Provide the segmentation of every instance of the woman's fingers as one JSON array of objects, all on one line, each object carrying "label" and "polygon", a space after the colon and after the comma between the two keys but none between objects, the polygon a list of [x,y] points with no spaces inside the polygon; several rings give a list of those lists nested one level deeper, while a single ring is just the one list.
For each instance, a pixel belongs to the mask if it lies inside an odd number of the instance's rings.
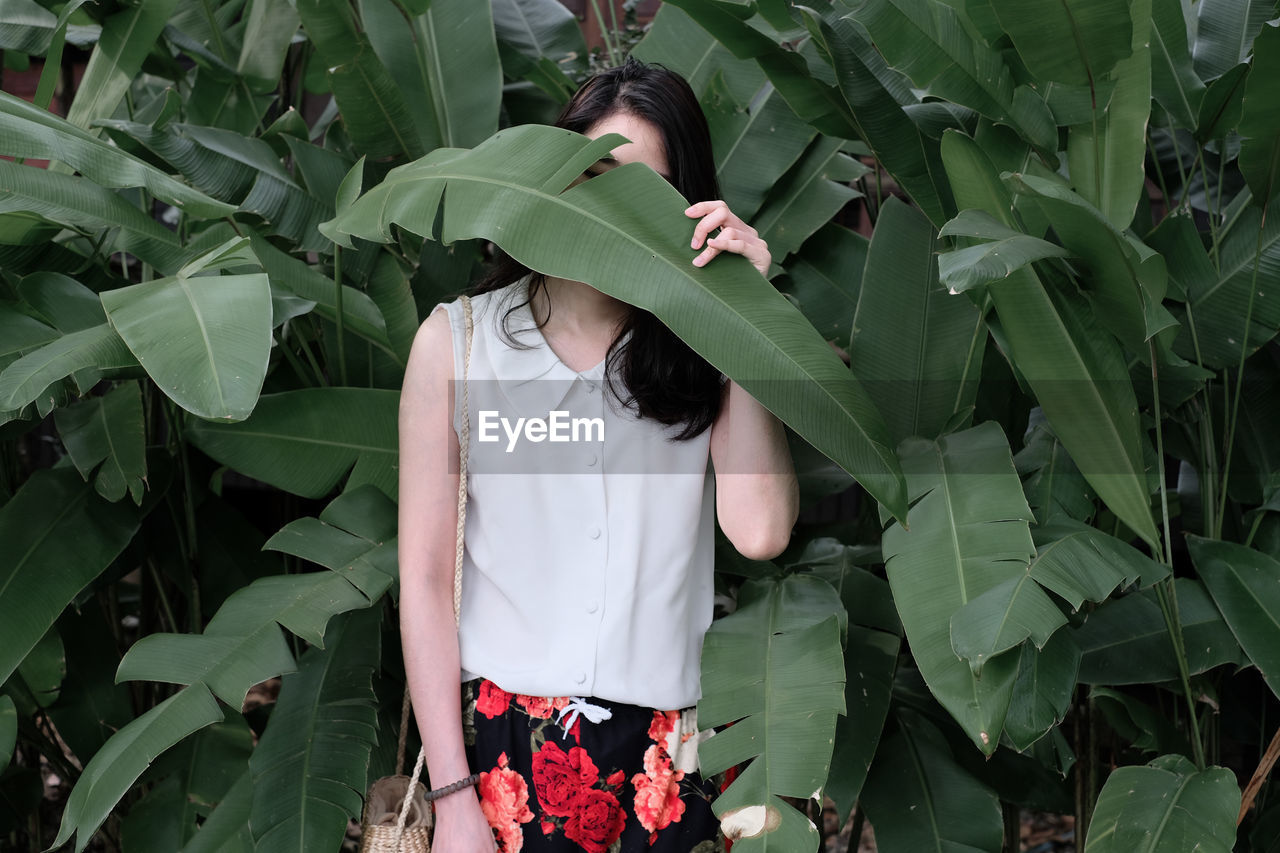
[{"label": "woman's fingers", "polygon": [[702,217],[696,226],[691,243],[691,249],[701,249],[711,232],[728,224],[743,224],[739,219],[737,223],[730,223],[730,219],[737,220],[728,207],[726,203],[720,200],[705,202],[701,202],[692,206],[685,211],[686,215],[692,218]]},{"label": "woman's fingers", "polygon": [[[685,211],[688,217],[701,217],[697,225],[691,243],[692,248],[704,250],[692,260],[694,265],[700,267],[704,266],[723,251],[744,255],[764,276],[768,274],[771,258],[767,245],[759,236],[757,231],[737,217],[723,200],[696,203]],[[709,237],[718,228],[720,233]]]}]

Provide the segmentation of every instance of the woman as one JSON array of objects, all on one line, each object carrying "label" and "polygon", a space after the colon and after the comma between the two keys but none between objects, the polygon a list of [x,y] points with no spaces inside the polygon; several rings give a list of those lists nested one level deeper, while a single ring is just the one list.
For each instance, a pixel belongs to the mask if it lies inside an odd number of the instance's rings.
[{"label": "woman", "polygon": [[[400,553],[402,641],[412,697],[434,788],[482,772],[482,781],[436,800],[435,852],[716,850],[717,826],[708,806],[712,790],[692,769],[697,743],[689,710],[698,699],[698,653],[712,613],[712,512],[727,537],[747,558],[768,559],[783,551],[797,514],[798,490],[781,423],[738,386],[720,375],[653,317],[581,283],[533,274],[508,259],[476,289],[469,403],[472,432],[461,625],[455,630],[452,608],[459,420],[451,424],[448,402],[462,369],[462,312],[457,302],[432,312],[416,336],[401,397]],[[717,197],[707,123],[691,90],[677,74],[631,60],[586,82],[556,124],[594,138],[616,132],[630,139],[588,172],[643,161],[694,202],[684,213],[696,221],[690,263],[702,267],[724,251],[744,255],[764,275],[771,261],[766,244]],[[486,446],[477,412],[490,404],[518,410],[567,410],[599,415],[602,434],[584,436],[579,444],[527,448],[528,470],[498,451],[522,440],[518,430]]]}]

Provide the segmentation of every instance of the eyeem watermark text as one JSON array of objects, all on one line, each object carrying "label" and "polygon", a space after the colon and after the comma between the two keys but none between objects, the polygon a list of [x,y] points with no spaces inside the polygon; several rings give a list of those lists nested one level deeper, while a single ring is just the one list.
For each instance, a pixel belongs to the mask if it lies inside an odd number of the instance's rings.
[{"label": "eyeem watermark text", "polygon": [[511,453],[522,436],[525,440],[536,443],[544,441],[557,442],[604,441],[604,419],[599,417],[570,417],[570,412],[563,410],[551,410],[547,418],[531,417],[516,418],[514,422],[495,410],[479,410],[479,442],[498,442],[503,439],[499,432],[499,426],[507,439],[506,453]]}]

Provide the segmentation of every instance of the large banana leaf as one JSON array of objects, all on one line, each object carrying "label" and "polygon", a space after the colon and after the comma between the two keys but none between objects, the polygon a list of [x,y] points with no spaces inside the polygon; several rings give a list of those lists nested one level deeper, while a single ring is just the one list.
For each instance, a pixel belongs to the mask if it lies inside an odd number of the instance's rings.
[{"label": "large banana leaf", "polygon": [[[531,65],[545,59],[566,70],[578,70],[586,67],[588,51],[582,29],[575,15],[557,0],[493,0],[492,9],[494,34],[500,44],[504,44],[527,61]],[[511,68],[504,54],[503,66],[512,76],[523,77],[527,72],[522,62]]]},{"label": "large banana leaf", "polygon": [[573,179],[622,140],[617,134],[594,140],[562,130],[531,125],[500,132],[474,151],[441,150],[416,163],[399,168],[326,227],[333,233],[389,241],[393,222],[417,234],[432,235],[438,211],[443,213],[442,242],[481,237],[494,240],[515,258],[538,271],[588,283],[610,295],[652,312],[712,365],[728,375],[820,451],[836,461],[897,517],[905,514],[905,495],[898,464],[887,444],[880,413],[823,339],[792,305],[739,256],[728,255],[703,268],[692,267],[689,245],[694,223],[682,214],[687,204],[671,186],[642,164],[625,164],[565,191]]},{"label": "large banana leaf", "polygon": [[1162,305],[1167,289],[1167,273],[1164,259],[1143,245],[1140,249],[1093,205],[1061,183],[1029,175],[1013,175],[1005,179],[1011,189],[1040,208],[1062,244],[1085,263],[1090,274],[1081,276],[1079,280],[1094,307],[1094,315],[1100,324],[1114,334],[1132,351],[1145,355],[1147,341],[1158,332],[1176,322]]},{"label": "large banana leaf", "polygon": [[1243,649],[1273,693],[1280,695],[1280,587],[1276,584],[1280,576],[1280,562],[1254,549],[1226,541],[1189,536],[1188,546],[1198,573]]},{"label": "large banana leaf", "polygon": [[[97,235],[109,229],[118,229],[115,248],[126,250],[164,273],[174,272],[185,259],[177,238],[171,231],[117,194],[101,187],[87,178],[73,177],[0,159],[0,213],[17,213]],[[0,243],[16,242],[19,233],[11,218],[5,216],[0,222]]]},{"label": "large banana leaf", "polygon": [[845,691],[846,713],[837,719],[830,771],[824,793],[834,801],[841,824],[847,821],[859,799],[881,739],[881,734],[890,705],[893,681],[902,639],[895,634],[850,624],[845,651]]},{"label": "large banana leaf", "polygon": [[[1145,163],[1147,140],[1147,126],[1151,108],[1152,83],[1150,38],[1152,0],[1134,0],[1129,9],[1132,25],[1132,54],[1115,65],[1108,78],[1116,85],[1105,109],[1090,122],[1076,125],[1069,131],[1067,151],[1072,184],[1080,194],[1098,208],[1117,229],[1123,230],[1129,227],[1145,186]],[[1109,4],[1122,10],[1125,4]]]},{"label": "large banana leaf", "polygon": [[1198,355],[1204,366],[1214,368],[1237,367],[1242,353],[1252,354],[1273,338],[1280,329],[1280,300],[1274,298],[1276,286],[1280,286],[1280,217],[1266,216],[1258,206],[1250,205],[1219,236],[1216,276],[1194,278],[1189,284],[1188,301],[1192,306]]},{"label": "large banana leaf", "polygon": [[1004,655],[985,661],[979,677],[951,650],[950,621],[953,613],[984,593],[1023,575],[1034,550],[1028,523],[1031,518],[1004,436],[997,423],[988,423],[932,441],[908,439],[898,448],[907,474],[910,530],[893,523],[885,530],[882,541],[886,572],[910,647],[927,686],[980,749],[989,756],[997,746],[1018,664],[1017,655]]},{"label": "large banana leaf", "polygon": [[983,661],[1030,638],[1038,648],[1044,648],[1051,635],[1067,621],[1044,590],[1052,591],[1078,610],[1084,600],[1103,602],[1114,589],[1140,580],[1148,586],[1166,575],[1168,571],[1127,544],[1095,528],[1081,524],[1061,524],[1036,529],[1037,553],[1024,574],[1007,580],[970,601],[951,616],[952,645],[958,655],[970,661],[977,671]]},{"label": "large banana leaf", "polygon": [[995,122],[1010,126],[1042,152],[1051,153],[1057,148],[1057,134],[1052,115],[1040,95],[1029,87],[1015,88],[1012,76],[999,53],[980,40],[969,37],[959,13],[951,6],[935,0],[864,0],[850,16],[868,30],[877,48],[893,67],[908,75],[917,85],[932,95],[972,109]]},{"label": "large banana leaf", "polygon": [[1265,24],[1253,45],[1253,62],[1243,96],[1243,112],[1239,124],[1239,132],[1245,138],[1240,149],[1239,166],[1253,194],[1255,202],[1265,207],[1280,191],[1280,110],[1275,109],[1280,100],[1280,21]]},{"label": "large banana leaf", "polygon": [[806,10],[801,10],[807,27],[824,54],[830,58],[844,106],[854,133],[866,142],[879,162],[936,226],[940,226],[955,212],[951,189],[948,185],[939,154],[937,142],[923,134],[905,113],[895,97],[886,89],[864,57],[870,47],[849,21],[826,21]]},{"label": "large banana leaf", "polygon": [[177,4],[177,0],[155,0],[128,7],[124,7],[104,21],[101,35],[78,86],[66,119],[72,124],[86,129],[97,119],[110,117],[121,102],[148,55],[156,45],[169,18]]},{"label": "large banana leaf", "polygon": [[181,853],[254,853],[255,848],[249,822],[252,803],[253,783],[251,772],[246,769],[239,779],[231,786],[188,843],[182,848]]},{"label": "large banana leaf", "polygon": [[957,763],[941,733],[924,718],[908,711],[900,712],[900,730],[882,742],[861,800],[875,829],[877,850],[883,853],[920,853],[924,851],[944,851],[948,853],[976,853],[1001,849],[1002,823],[999,796]]},{"label": "large banana leaf", "polygon": [[667,0],[709,33],[736,58],[755,60],[797,116],[823,133],[842,138],[852,139],[859,135],[853,114],[839,92],[832,86],[810,75],[804,58],[794,51],[785,49],[772,39],[744,21],[744,11],[748,16],[751,11],[738,4],[724,0]]},{"label": "large banana leaf", "polygon": [[141,504],[145,485],[146,471],[144,417],[140,387],[135,381],[119,384],[105,395],[88,398],[73,406],[57,410],[54,416],[59,436],[80,473],[87,481],[97,470],[94,480],[96,491],[109,501],[119,500],[128,492],[136,504]]},{"label": "large banana leaf", "polygon": [[1132,21],[1126,4],[1105,0],[989,0],[1000,25],[1009,36],[1026,66],[1039,80],[1093,87],[1117,62],[1131,54]]},{"label": "large banana leaf", "polygon": [[[340,577],[364,594],[366,601],[376,601],[398,578],[396,529],[397,525],[396,504],[374,486],[367,485],[348,490],[331,502],[317,518],[301,518],[285,526],[269,539],[263,547],[297,556],[331,569],[335,578]],[[327,622],[328,616],[341,611],[333,608],[339,599],[335,595],[335,602],[300,612],[292,606],[271,617],[315,645],[322,645],[323,623],[317,616]],[[367,606],[353,601],[350,609]]]},{"label": "large banana leaf", "polygon": [[[1027,379],[1052,427],[1091,486],[1119,518],[1151,544],[1159,540],[1150,509],[1141,452],[1136,400],[1121,353],[1115,343],[1096,334],[1076,300],[1047,288],[1029,267],[987,287],[1019,372]],[[989,159],[970,137],[950,131],[943,138],[943,156],[961,207],[980,209],[1011,227],[1018,227],[1012,213],[1012,197],[998,177]]]},{"label": "large banana leaf", "polygon": [[7,556],[0,568],[0,624],[4,625],[5,642],[0,649],[0,683],[7,679],[77,593],[104,570],[126,546],[140,526],[138,516],[128,507],[103,501],[73,470],[63,469],[37,471],[0,510],[0,541],[4,542]]},{"label": "large banana leaf", "polygon": [[779,260],[798,250],[804,241],[838,213],[850,200],[861,196],[848,184],[870,171],[868,167],[842,151],[846,144],[842,140],[824,137],[815,141],[788,172],[779,181],[775,189],[766,200],[752,223],[768,243],[773,257]]},{"label": "large banana leaf", "polygon": [[[1082,652],[1079,681],[1085,684],[1121,685],[1175,681],[1180,675],[1167,626],[1153,590],[1112,598],[1093,611],[1083,625],[1070,630]],[[1184,637],[1188,670],[1193,676],[1225,663],[1242,663],[1241,647],[1201,583],[1190,578],[1179,578],[1175,582],[1180,627]]]},{"label": "large banana leaf", "polygon": [[0,699],[0,764],[7,767],[11,759],[16,742],[17,732],[17,712],[12,699],[7,695],[2,695]]},{"label": "large banana leaf", "polygon": [[203,418],[238,421],[250,416],[265,378],[271,344],[272,315],[269,283],[266,274],[209,275],[216,270],[256,263],[246,238],[237,238],[216,248],[179,270],[175,276],[104,292],[101,297],[110,322],[158,386],[181,407]]},{"label": "large banana leaf", "polygon": [[748,103],[767,81],[767,77],[757,63],[748,58],[738,58],[715,37],[679,7],[671,3],[664,3],[659,8],[643,39],[632,49],[632,55],[645,62],[658,63],[682,75],[702,100],[705,108],[715,76],[721,76],[727,93],[736,103]]},{"label": "large banana leaf", "polygon": [[1006,278],[1015,271],[1033,262],[1053,257],[1068,257],[1072,254],[1066,249],[1053,243],[1007,227],[986,213],[978,210],[964,210],[939,230],[939,236],[958,236],[971,238],[981,242],[940,253],[938,260],[938,276],[942,285],[953,294],[976,288]]},{"label": "large banana leaf", "polygon": [[973,406],[987,333],[980,313],[967,298],[952,296],[939,286],[936,256],[936,235],[931,223],[918,211],[891,197],[881,209],[871,244],[852,329],[850,352],[852,367],[867,383],[868,391],[883,412],[893,440],[899,442],[911,436],[936,438],[955,414]]},{"label": "large banana leaf", "polygon": [[1231,853],[1236,837],[1236,818],[1242,796],[1232,771],[1221,767],[1210,767],[1200,771],[1181,755],[1164,755],[1145,766],[1123,767],[1111,772],[1099,795],[1085,841],[1083,853]]},{"label": "large banana leaf", "polygon": [[748,760],[752,761],[712,806],[736,848],[751,851],[817,851],[818,834],[813,824],[779,798],[785,796],[804,799],[818,796],[827,778],[837,714],[844,713],[844,669],[841,658],[838,616],[842,609],[838,595],[826,581],[796,573],[785,578],[751,581],[741,590],[739,607],[731,616],[715,621],[706,636],[702,654],[702,696],[698,704],[699,725],[705,728],[734,723],[699,745],[700,766],[703,773],[715,773]]},{"label": "large banana leaf", "polygon": [[325,497],[349,471],[348,488],[371,482],[389,495],[396,495],[397,423],[398,393],[393,391],[349,388],[315,388],[261,396],[253,415],[239,424],[191,423],[186,435],[199,448],[224,465],[295,494],[313,498]]},{"label": "large banana leaf", "polygon": [[217,696],[232,707],[242,706],[249,687],[295,669],[293,657],[278,626],[268,619],[262,625],[254,613],[243,614],[233,604],[230,612],[225,603],[219,614],[202,635],[151,633],[134,643],[124,657],[116,674],[116,681],[143,680],[183,684],[203,683]]},{"label": "large banana leaf", "polygon": [[1195,69],[1202,79],[1211,80],[1223,75],[1230,69],[1248,58],[1253,44],[1265,22],[1274,17],[1276,6],[1274,0],[1198,0],[1196,7],[1197,16],[1196,39],[1193,49]]},{"label": "large banana leaf", "polygon": [[[723,197],[733,210],[746,221],[752,220],[772,188],[805,151],[815,134],[813,128],[800,121],[785,103],[773,85],[767,82],[744,103],[736,99],[723,73],[717,73],[701,97],[708,120],[717,169],[717,178]],[[781,258],[793,249],[782,251],[773,246],[775,256]],[[828,177],[843,181],[849,179],[837,174]],[[725,55],[721,61],[741,62]],[[819,192],[830,185],[819,184]]]},{"label": "large banana leaf", "polygon": [[1235,129],[1242,113],[1243,94],[1250,67],[1246,62],[1233,67],[1209,85],[1201,102],[1196,124],[1195,137],[1202,144],[1210,140],[1223,140],[1227,134]]},{"label": "large banana leaf", "polygon": [[370,679],[379,666],[381,610],[372,608],[334,619],[326,633],[324,649],[312,649],[301,658],[299,671],[284,677],[280,695],[267,728],[249,762],[254,782],[250,823],[258,850],[305,853],[339,848],[349,820],[360,815],[370,751],[377,739],[376,702]]},{"label": "large banana leaf", "polygon": [[149,765],[162,753],[192,733],[223,718],[223,713],[214,697],[202,683],[196,683],[165,700],[134,720],[114,735],[86,766],[68,799],[59,832],[51,847],[59,847],[75,836],[75,849],[78,853],[86,848],[93,834]]},{"label": "large banana leaf", "polygon": [[[98,326],[64,335],[51,342],[28,353],[11,364],[0,375],[0,411],[20,409],[35,400],[53,383],[74,373],[89,371],[95,378],[100,370],[127,367],[138,364],[136,359],[110,324],[104,323]],[[92,382],[80,391],[87,393]]]},{"label": "large banana leaf", "polygon": [[424,151],[440,147],[470,147],[478,144],[497,130],[501,97],[502,77],[490,3],[471,0],[432,0],[423,13],[407,15],[391,0],[359,0],[363,24],[372,47],[398,87],[406,104],[410,104]]},{"label": "large banana leaf", "polygon": [[300,0],[295,6],[320,61],[324,63],[344,125],[358,152],[375,159],[393,158],[402,155],[419,156],[426,150],[415,126],[414,112],[406,102],[392,76],[374,52],[367,36],[361,29],[349,4],[318,0]]},{"label": "large banana leaf", "polygon": [[242,715],[231,713],[225,721],[202,729],[159,757],[148,774],[148,781],[154,783],[144,798],[132,805],[121,826],[121,847],[137,853],[175,853],[190,839],[213,808],[248,769],[248,760],[253,748],[253,734]]},{"label": "large banana leaf", "polygon": [[6,93],[0,93],[0,147],[11,156],[55,159],[68,164],[100,186],[111,188],[141,186],[159,199],[171,203],[196,218],[212,218],[230,215],[234,207],[211,198],[59,117]]},{"label": "large banana leaf", "polygon": [[799,301],[801,311],[822,335],[843,348],[847,347],[859,296],[870,241],[860,234],[836,223],[828,223],[811,237],[787,264],[786,271],[790,284],[789,292]]},{"label": "large banana leaf", "polygon": [[236,70],[256,92],[271,92],[278,84],[291,41],[300,26],[300,20],[293,4],[285,0],[251,0]]},{"label": "large banana leaf", "polygon": [[1178,126],[1189,129],[1196,127],[1198,114],[1203,101],[1206,87],[1194,71],[1181,0],[1153,0],[1151,36],[1152,66],[1152,91],[1156,100],[1175,121]]},{"label": "large banana leaf", "polygon": [[1069,632],[1056,632],[1040,650],[1030,643],[1022,645],[1018,676],[1013,688],[1013,695],[1005,722],[1005,732],[1016,749],[1024,752],[1064,718],[1071,704],[1080,662],[1081,654]]}]

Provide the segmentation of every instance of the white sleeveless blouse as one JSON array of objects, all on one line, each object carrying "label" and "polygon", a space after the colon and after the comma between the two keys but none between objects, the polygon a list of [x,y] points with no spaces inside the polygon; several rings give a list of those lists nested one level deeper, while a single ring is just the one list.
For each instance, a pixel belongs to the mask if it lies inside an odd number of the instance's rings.
[{"label": "white sleeveless blouse", "polygon": [[[669,710],[691,706],[700,698],[699,662],[703,637],[713,611],[714,478],[709,466],[710,428],[690,441],[669,441],[680,429],[638,417],[604,389],[604,363],[577,373],[559,360],[537,329],[527,304],[527,278],[513,284],[472,298],[474,328],[469,381],[469,476],[459,643],[463,678],[486,677],[508,692],[545,696],[585,696]],[[460,302],[445,303],[454,336],[454,377],[463,375],[464,321]],[[462,383],[454,382],[454,427],[461,435]],[[518,305],[505,321],[512,338],[532,348],[512,348],[501,330],[507,310]]]}]

